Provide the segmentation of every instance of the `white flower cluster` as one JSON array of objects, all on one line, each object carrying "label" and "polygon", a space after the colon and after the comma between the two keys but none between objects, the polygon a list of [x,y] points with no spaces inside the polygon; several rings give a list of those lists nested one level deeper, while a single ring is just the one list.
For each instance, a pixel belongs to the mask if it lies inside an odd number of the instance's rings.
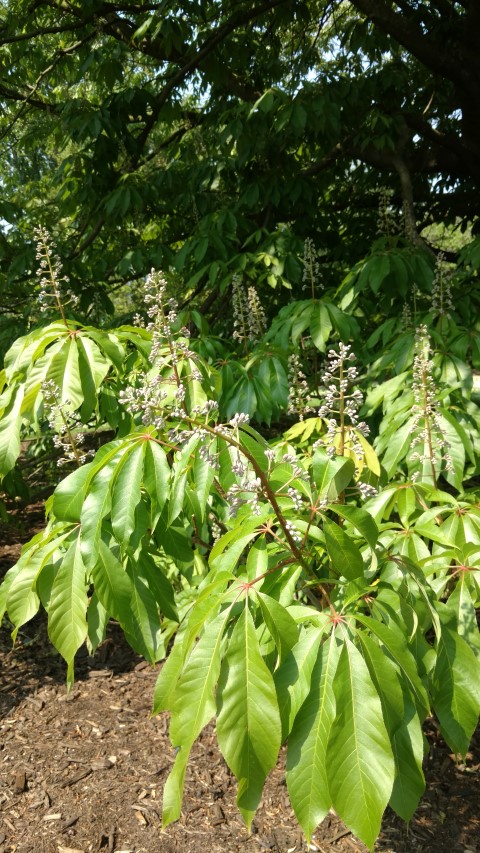
[{"label": "white flower cluster", "polygon": [[320,253],[318,252],[312,239],[306,237],[304,244],[303,264],[304,266],[302,278],[303,285],[302,290],[311,290],[312,296],[314,296],[316,287],[322,287],[321,280],[321,272],[319,260]]},{"label": "white flower cluster", "polygon": [[41,312],[44,313],[53,309],[57,308],[63,316],[63,309],[69,305],[76,306],[79,302],[78,296],[68,287],[69,281],[67,276],[63,275],[61,261],[54,252],[54,245],[50,234],[45,227],[37,226],[34,233],[37,240],[36,253],[36,259],[39,263],[37,271],[41,288],[38,297]]},{"label": "white flower cluster", "polygon": [[297,544],[301,544],[302,540],[302,536],[301,534],[291,521],[287,521],[285,526],[294,542]]},{"label": "white flower cluster", "polygon": [[435,316],[444,317],[449,317],[451,312],[454,308],[451,289],[451,282],[453,274],[453,269],[447,267],[443,253],[440,253],[437,258],[434,280],[432,285],[431,302],[432,311]]},{"label": "white flower cluster", "polygon": [[[169,405],[169,415],[181,420],[186,418],[184,402],[186,397],[186,380],[201,380],[202,376],[197,366],[193,366],[189,375],[180,378],[176,369],[181,362],[186,360],[195,361],[196,355],[190,348],[188,342],[191,333],[186,327],[176,330],[178,318],[176,301],[167,297],[167,283],[162,274],[152,269],[145,282],[144,291],[144,300],[149,321],[146,327],[152,335],[152,344],[149,359],[153,369],[149,375],[143,376],[141,386],[134,388],[130,387],[120,393],[119,400],[133,416],[141,413],[143,425],[152,425],[159,429],[165,427],[164,409],[166,400],[173,397],[173,401]],[[207,414],[217,405],[211,401],[203,407],[202,414]],[[164,367],[169,372],[173,367],[173,375],[163,376],[161,371]],[[167,390],[165,386],[175,386],[173,393]],[[141,318],[136,314],[136,322],[141,324]],[[200,413],[198,408],[194,414]]]},{"label": "white flower cluster", "polygon": [[244,476],[241,482],[231,486],[226,494],[226,500],[229,505],[229,516],[234,517],[240,507],[246,504],[250,506],[252,514],[259,515],[261,511],[260,499],[263,495],[263,488],[260,478],[251,476],[247,468],[245,467]]},{"label": "white flower cluster", "polygon": [[71,403],[68,399],[61,402],[61,393],[60,389],[53,380],[46,380],[41,385],[44,403],[44,410],[49,426],[54,433],[53,439],[54,447],[61,450],[65,455],[58,459],[58,465],[62,466],[73,462],[79,465],[84,464],[87,460],[95,455],[94,449],[85,452],[80,449],[84,442],[86,436],[81,432],[73,432],[78,423],[75,419],[71,409]]},{"label": "white flower cluster", "polygon": [[302,422],[306,413],[313,410],[308,401],[310,394],[305,374],[302,371],[299,357],[295,354],[291,354],[288,359],[288,380],[289,386],[288,405],[287,414],[297,414],[299,419]]},{"label": "white flower cluster", "polygon": [[249,286],[246,294],[239,274],[235,274],[232,279],[233,324],[234,328],[233,335],[233,339],[241,342],[246,341],[254,343],[261,338],[265,331],[267,323],[265,313],[259,297],[256,290],[253,286]]},{"label": "white flower cluster", "polygon": [[[341,428],[340,421],[346,426],[352,427],[359,433],[365,437],[369,435],[369,428],[366,422],[358,420],[358,411],[363,403],[363,395],[361,391],[351,387],[358,380],[358,368],[354,365],[355,355],[351,350],[351,346],[340,343],[338,351],[331,349],[328,354],[328,363],[323,375],[322,380],[324,387],[324,401],[318,412],[318,416],[322,418],[328,418],[327,431],[324,441],[316,442],[314,446],[325,445],[330,455],[335,455],[335,449],[333,443]],[[354,443],[353,450],[358,459],[363,459],[363,448],[353,432]],[[344,419],[348,419],[348,425]]]},{"label": "white flower cluster", "polygon": [[145,426],[152,425],[161,430],[165,425],[165,421],[162,411],[163,402],[168,397],[168,393],[164,388],[163,378],[159,373],[150,378],[144,377],[141,385],[135,388],[131,386],[119,392],[119,402],[134,416],[141,413],[141,418],[142,422]]},{"label": "white flower cluster", "polygon": [[398,233],[398,227],[391,206],[391,198],[394,192],[390,189],[382,186],[379,191],[379,198],[377,224],[377,234],[385,236],[391,236]]},{"label": "white flower cluster", "polygon": [[[418,447],[422,448],[421,452],[415,450],[410,456],[411,462],[429,463],[434,471],[435,456],[439,454],[443,459],[446,471],[453,471],[453,464],[449,450],[449,444],[444,435],[438,410],[437,391],[433,376],[433,363],[431,359],[431,348],[428,330],[424,324],[416,329],[415,342],[415,352],[413,366],[413,379],[412,386],[414,397],[414,403],[412,411],[414,417],[411,429],[413,437],[411,448]],[[417,470],[412,477],[412,481],[416,481],[421,473]]]}]

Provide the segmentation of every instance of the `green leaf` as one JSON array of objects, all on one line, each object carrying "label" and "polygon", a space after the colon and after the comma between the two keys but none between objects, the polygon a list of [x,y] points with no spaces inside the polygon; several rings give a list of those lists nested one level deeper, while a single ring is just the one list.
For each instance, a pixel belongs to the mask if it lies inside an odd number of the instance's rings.
[{"label": "green leaf", "polygon": [[427,693],[419,675],[415,659],[407,646],[408,631],[403,632],[394,621],[390,621],[388,625],[363,614],[357,613],[356,620],[369,629],[381,642],[399,668],[406,683],[416,699],[417,704],[423,717],[429,713],[430,707]]},{"label": "green leaf", "polygon": [[275,643],[279,656],[280,664],[298,641],[298,630],[296,622],[284,607],[280,603],[270,596],[263,594],[257,590],[256,592],[266,626]]},{"label": "green leaf", "polygon": [[268,567],[268,555],[265,537],[261,536],[254,542],[252,544],[249,550],[246,565],[246,569],[248,581],[251,581],[265,573]]},{"label": "green leaf", "polygon": [[352,460],[337,456],[331,459],[324,450],[317,450],[314,455],[312,461],[312,466],[313,478],[320,498],[326,498],[329,500],[335,500],[344,490],[350,483],[353,478],[355,471],[355,466]]},{"label": "green leaf", "polygon": [[81,515],[81,531],[82,553],[85,564],[91,570],[97,561],[98,546],[104,518],[108,515],[111,507],[111,486],[117,462],[122,453],[122,449],[116,450],[115,454],[94,476],[90,488],[83,504]]},{"label": "green leaf", "polygon": [[80,412],[83,421],[87,423],[93,413],[97,408],[97,393],[111,366],[111,362],[105,358],[96,344],[84,334],[82,336],[78,335],[76,339],[78,350],[78,363],[83,401]]},{"label": "green leaf", "polygon": [[389,804],[402,819],[408,822],[412,817],[425,790],[425,781],[422,767],[424,754],[424,738],[421,724],[414,704],[409,695],[404,695],[404,718],[401,724],[393,734],[391,742],[396,766],[396,775]]},{"label": "green leaf", "polygon": [[188,657],[194,642],[202,630],[204,625],[212,619],[216,615],[225,596],[225,591],[228,583],[234,576],[229,573],[216,574],[213,580],[206,583],[205,587],[198,592],[194,603],[187,618],[181,646],[184,660]]},{"label": "green leaf", "polygon": [[45,538],[45,534],[40,534],[38,541],[30,547],[26,547],[17,563],[7,574],[4,584],[6,584],[6,596],[5,607],[11,620],[15,627],[12,636],[15,641],[19,628],[28,621],[37,613],[39,606],[39,597],[36,591],[36,587],[40,574],[51,560],[54,553],[71,531],[70,527],[66,530],[53,530]]},{"label": "green leaf", "polygon": [[439,721],[442,734],[452,750],[465,756],[472,736],[477,724],[480,711],[480,663],[471,648],[463,638],[448,626],[442,622],[440,637],[437,642],[437,659],[432,678],[432,699],[434,709]]},{"label": "green leaf", "polygon": [[[198,501],[200,516],[197,520],[198,523],[203,523],[205,516],[205,512],[211,488],[215,475],[215,471],[211,463],[208,459],[204,459],[200,454],[194,454],[193,475],[194,484],[193,488]],[[210,448],[210,452],[215,456],[216,443]]]},{"label": "green leaf", "polygon": [[351,641],[345,638],[334,680],[334,689],[337,712],[333,722],[327,751],[328,779],[334,809],[350,829],[368,846],[372,848],[380,829],[382,816],[390,798],[394,781],[395,769],[390,740],[385,727],[380,700],[363,658]]},{"label": "green leaf", "polygon": [[323,353],[326,349],[326,345],[333,327],[329,312],[326,306],[321,303],[316,303],[312,314],[310,324],[310,331],[313,342],[317,348]]},{"label": "green leaf", "polygon": [[131,614],[125,630],[127,638],[134,649],[152,663],[159,658],[158,651],[163,652],[163,646],[161,638],[160,617],[157,601],[149,587],[147,579],[140,574],[136,564],[129,560],[127,564],[127,572],[132,585],[132,593],[130,603]]},{"label": "green leaf", "polygon": [[189,472],[193,466],[193,462],[191,457],[199,442],[199,437],[193,435],[182,450],[177,454],[172,471],[172,475],[171,494],[168,511],[168,522],[169,527],[180,514],[183,508],[187,478]]},{"label": "green leaf", "polygon": [[411,418],[399,428],[394,430],[393,434],[389,438],[386,451],[382,459],[382,463],[386,470],[389,478],[395,474],[399,462],[403,460],[411,444],[412,436],[412,432],[413,418]]},{"label": "green leaf", "polygon": [[109,548],[101,538],[98,543],[97,559],[92,569],[92,577],[96,592],[101,603],[107,612],[120,623],[124,630],[129,626],[131,614],[130,605],[133,590],[130,579],[121,563],[110,548]]},{"label": "green leaf", "polygon": [[69,687],[73,684],[74,674],[74,656],[87,637],[87,628],[86,613],[88,604],[86,574],[81,554],[79,538],[70,545],[55,578],[51,591],[48,614],[48,633],[51,641],[67,663],[67,683]]},{"label": "green leaf", "polygon": [[170,476],[170,468],[165,453],[160,445],[153,438],[146,443],[144,469],[144,486],[150,498],[151,504],[151,518],[152,528],[155,527],[161,514],[167,500],[169,492]]},{"label": "green leaf", "polygon": [[90,656],[94,654],[100,643],[104,641],[106,635],[106,631],[109,619],[109,615],[98,598],[95,590],[88,603],[87,618],[88,629],[87,644]]},{"label": "green leaf", "polygon": [[390,737],[396,767],[395,779],[389,805],[406,821],[410,820],[425,789],[425,782],[422,768],[424,747],[421,723],[415,706],[408,691],[410,686],[402,682],[400,670],[377,643],[364,632],[359,632],[358,637],[362,645],[364,656],[374,683],[381,700],[386,727]]},{"label": "green leaf", "polygon": [[20,452],[20,429],[22,420],[21,411],[24,395],[25,385],[18,385],[12,401],[0,418],[0,478],[11,470],[15,464]]},{"label": "green leaf", "polygon": [[282,726],[282,741],[286,738],[290,732],[297,714],[308,694],[310,687],[312,669],[316,661],[319,646],[323,633],[329,625],[327,613],[324,617],[325,624],[323,629],[316,626],[309,626],[303,630],[297,643],[291,650],[284,661],[274,673],[274,677],[277,693]]},{"label": "green leaf", "polygon": [[60,389],[61,403],[69,401],[73,410],[78,410],[83,402],[83,393],[80,376],[77,342],[75,337],[68,337],[60,351],[55,354],[51,361],[48,371],[48,379],[54,382]]},{"label": "green leaf", "polygon": [[172,708],[176,685],[180,677],[184,663],[184,658],[181,639],[179,642],[177,634],[177,639],[166,660],[163,664],[157,679],[154,690],[154,694],[152,714],[155,715],[162,711],[171,710]]},{"label": "green leaf", "polygon": [[86,484],[91,474],[93,463],[89,463],[78,468],[62,480],[57,487],[53,495],[52,507],[52,511],[55,517],[60,520],[74,522],[80,522],[81,511],[87,488]]},{"label": "green leaf", "polygon": [[338,574],[350,580],[354,580],[363,576],[364,572],[364,565],[362,555],[358,547],[346,533],[343,528],[328,518],[324,518],[323,523],[323,527],[328,555],[334,570]]},{"label": "green leaf", "polygon": [[[246,546],[253,539],[259,535],[258,529],[266,519],[270,513],[270,507],[264,506],[259,514],[254,516],[243,517],[239,519],[235,527],[222,536],[215,544],[210,554],[209,563],[218,571],[226,570],[230,571],[234,569]],[[230,546],[227,551],[228,544]]]},{"label": "green leaf", "polygon": [[121,458],[115,472],[115,480],[112,492],[111,519],[114,534],[118,542],[123,546],[127,545],[135,528],[135,511],[141,499],[141,486],[144,463],[144,453],[145,449],[144,442],[142,441],[129,447]]},{"label": "green leaf", "polygon": [[220,748],[228,765],[238,780],[237,804],[249,828],[260,800],[266,776],[275,765],[281,742],[281,724],[273,678],[260,653],[259,644],[252,618],[247,605],[236,624],[222,665],[217,693],[217,735]]},{"label": "green leaf", "polygon": [[480,657],[480,633],[477,625],[476,610],[467,583],[467,571],[460,571],[458,575],[458,580],[455,589],[448,599],[447,606],[449,611],[454,615],[456,627],[459,633],[471,647],[477,657]]},{"label": "green leaf", "polygon": [[154,560],[151,555],[142,549],[139,554],[135,553],[135,561],[137,569],[147,582],[163,615],[172,621],[179,622],[179,618],[175,602],[175,593],[171,583],[162,570],[160,566]]},{"label": "green leaf", "polygon": [[162,821],[164,827],[180,816],[186,762],[192,745],[204,727],[215,714],[215,688],[220,670],[222,641],[227,622],[230,617],[230,607],[217,616],[207,627],[194,649],[185,668],[175,684],[173,695],[169,702],[172,712],[170,727],[170,739],[178,754],[165,788]]},{"label": "green leaf", "polygon": [[372,550],[374,550],[378,537],[379,533],[376,523],[369,512],[362,508],[348,505],[332,504],[328,508],[349,522],[360,534],[366,541]]},{"label": "green leaf", "polygon": [[290,799],[297,818],[309,842],[315,829],[329,811],[332,803],[329,787],[329,766],[327,762],[327,751],[330,734],[336,711],[333,681],[338,664],[340,653],[337,639],[332,633],[330,638],[323,644],[312,671],[310,690],[295,720],[288,742],[287,767],[286,777]]}]

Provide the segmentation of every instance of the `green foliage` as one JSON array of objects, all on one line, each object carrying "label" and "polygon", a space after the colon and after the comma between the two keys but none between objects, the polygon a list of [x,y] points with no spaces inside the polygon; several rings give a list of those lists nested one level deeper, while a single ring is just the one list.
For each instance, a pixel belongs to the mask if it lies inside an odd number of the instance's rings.
[{"label": "green foliage", "polygon": [[[356,292],[367,290],[383,299],[385,288],[404,296],[413,277],[422,290],[431,264],[418,254],[423,240],[460,253],[464,270],[478,270],[477,203],[480,143],[476,115],[476,58],[468,39],[478,28],[476,4],[451,3],[446,14],[444,0],[385,4],[379,9],[368,1],[302,0],[298,7],[287,0],[222,2],[191,0],[180,16],[174,0],[150,5],[109,2],[108,17],[100,0],[65,7],[58,3],[4,0],[0,25],[0,170],[2,189],[0,208],[0,352],[39,315],[27,299],[34,268],[33,229],[40,224],[54,233],[73,292],[81,298],[75,313],[86,323],[109,324],[118,288],[146,275],[152,267],[167,269],[174,264],[183,277],[186,299],[201,292],[213,318],[222,320],[222,297],[234,273],[243,274],[271,297],[272,316],[287,300],[286,287],[301,295],[303,239],[308,236],[319,251],[316,296],[346,275]],[[316,344],[324,344],[327,324],[342,322],[340,307],[329,295],[308,321]],[[379,185],[387,189],[381,233],[371,252]],[[397,222],[403,206],[406,213],[407,243]],[[136,309],[133,299],[124,306],[130,316]]]},{"label": "green foliage", "polygon": [[[292,807],[308,840],[331,807],[366,845],[373,848],[387,804],[409,821],[424,790],[422,723],[433,712],[452,751],[465,755],[480,713],[480,638],[475,615],[480,602],[480,519],[475,490],[463,491],[466,478],[476,473],[480,436],[469,362],[456,355],[455,383],[446,365],[457,334],[456,314],[420,314],[416,334],[408,337],[403,362],[393,369],[401,338],[386,319],[380,357],[377,336],[363,334],[356,319],[328,323],[321,337],[305,343],[303,362],[329,347],[320,370],[312,357],[307,379],[300,376],[300,359],[285,361],[279,339],[296,351],[320,302],[291,304],[267,331],[253,330],[230,343],[205,333],[198,340],[190,336],[167,293],[166,280],[152,272],[146,286],[149,328],[120,327],[110,332],[65,321],[47,324],[17,342],[5,357],[4,471],[13,467],[22,439],[46,430],[60,429],[62,447],[77,467],[60,482],[47,503],[47,527],[25,546],[0,588],[0,607],[14,625],[13,636],[42,606],[47,610],[49,637],[66,661],[68,684],[73,680],[75,653],[85,640],[93,651],[103,637],[108,617],[117,620],[133,648],[153,664],[168,655],[155,687],[154,712],[170,711],[170,738],[176,757],[164,790],[163,825],[179,818],[188,757],[197,736],[214,717],[220,749],[238,781],[237,805],[249,827],[282,743],[287,742],[287,784]],[[78,449],[80,423],[88,429],[115,425],[118,433],[82,465]],[[249,423],[250,415],[268,424],[288,409],[291,416],[313,414],[268,438]],[[102,406],[107,388],[117,401],[116,409]],[[229,383],[237,370],[246,392]],[[236,358],[219,366],[217,356],[231,352]],[[354,350],[363,358],[363,376],[356,367]],[[269,371],[263,384],[254,383],[262,368]],[[303,317],[300,333],[290,318]],[[249,388],[257,401],[249,410]]]},{"label": "green foliage", "polygon": [[[93,653],[114,617],[134,649],[153,665],[165,658],[154,692],[154,712],[168,711],[174,762],[164,789],[163,824],[179,819],[189,752],[203,728],[215,718],[219,745],[238,783],[238,807],[250,827],[267,777],[286,742],[288,795],[307,840],[331,807],[371,849],[387,805],[408,822],[424,790],[422,723],[433,713],[452,752],[466,754],[480,711],[479,557],[480,361],[478,213],[480,146],[477,116],[478,63],[469,41],[480,26],[477,4],[433,2],[264,2],[192,0],[178,16],[178,4],[102,3],[65,4],[11,0],[0,11],[0,174],[2,189],[0,208],[0,480],[6,499],[27,491],[21,475],[41,447],[67,471],[46,504],[46,528],[28,543],[0,587],[0,607],[17,631],[44,607],[51,641],[66,660],[68,685],[73,681],[75,654],[84,641]],[[55,236],[61,265],[45,227]]]}]

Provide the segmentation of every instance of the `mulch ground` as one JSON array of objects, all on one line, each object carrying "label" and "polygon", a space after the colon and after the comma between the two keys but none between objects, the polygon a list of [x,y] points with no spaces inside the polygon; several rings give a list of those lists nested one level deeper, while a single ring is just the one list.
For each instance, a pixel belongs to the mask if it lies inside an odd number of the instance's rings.
[{"label": "mulch ground", "polygon": [[[284,753],[268,780],[252,832],[249,836],[235,806],[235,782],[217,749],[213,725],[206,729],[193,749],[187,775],[182,819],[161,831],[161,791],[174,758],[168,736],[168,715],[150,718],[151,700],[157,672],[132,652],[117,625],[111,623],[107,638],[92,659],[81,649],[76,667],[77,681],[69,696],[66,692],[64,664],[48,642],[44,617],[40,615],[22,630],[13,650],[7,623],[0,630],[0,853],[174,853],[240,853],[326,851],[365,853],[366,848],[348,832],[335,814],[328,814],[308,849],[290,807],[284,779]],[[409,828],[387,809],[376,851],[384,853],[480,853],[480,735],[475,738],[465,764],[456,762],[430,720],[426,728],[431,750],[425,761],[427,791]],[[40,504],[23,511],[14,525],[0,528],[0,575],[17,559],[21,543],[42,526],[43,510]]]}]

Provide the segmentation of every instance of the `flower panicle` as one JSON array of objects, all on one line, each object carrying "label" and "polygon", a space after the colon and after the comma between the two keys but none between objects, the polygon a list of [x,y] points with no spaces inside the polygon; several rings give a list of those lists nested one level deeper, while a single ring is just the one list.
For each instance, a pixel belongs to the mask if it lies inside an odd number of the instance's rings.
[{"label": "flower panicle", "polygon": [[[326,421],[327,430],[324,436],[313,444],[313,449],[324,447],[329,456],[343,455],[348,445],[353,454],[355,461],[357,474],[359,477],[365,454],[361,439],[369,437],[370,429],[367,423],[359,418],[359,411],[364,401],[363,394],[356,385],[359,379],[359,372],[355,363],[356,357],[349,344],[340,342],[337,349],[329,349],[327,364],[322,377],[323,391],[323,402],[318,412],[318,416]],[[358,481],[357,486],[363,498],[367,498],[377,492],[374,488]]]},{"label": "flower panicle", "polygon": [[[120,392],[119,400],[134,417],[141,414],[141,421],[145,426],[152,425],[159,430],[165,427],[165,410],[168,410],[168,415],[183,420],[187,414],[185,406],[188,381],[201,381],[202,375],[196,364],[197,355],[189,346],[190,331],[185,326],[179,329],[178,306],[175,299],[169,297],[167,293],[167,281],[162,273],[152,269],[146,279],[144,286],[144,300],[147,317],[146,330],[152,334],[152,344],[149,356],[151,370],[139,376],[139,384],[135,387],[130,386]],[[190,373],[180,372],[180,364],[186,361],[190,362]],[[210,401],[211,407],[201,412],[206,415],[217,405]],[[137,325],[143,326],[142,318],[136,314],[135,321]]]},{"label": "flower panicle", "polygon": [[94,456],[96,452],[92,449],[85,452],[81,447],[85,440],[85,434],[76,430],[80,422],[73,413],[71,401],[67,399],[62,401],[60,387],[52,380],[45,380],[41,386],[43,397],[45,415],[50,428],[54,432],[53,439],[54,447],[62,451],[64,455],[58,459],[58,465],[61,466],[73,463],[81,465]]},{"label": "flower panicle", "polygon": [[452,286],[453,269],[446,266],[444,253],[439,253],[436,263],[431,295],[431,306],[433,315],[442,319],[443,317],[450,318],[450,312],[454,310],[452,294]]},{"label": "flower panicle", "polygon": [[288,359],[288,382],[289,388],[287,413],[297,415],[300,421],[303,421],[306,413],[315,411],[309,401],[310,393],[305,374],[302,370],[299,357],[295,354],[291,354]]},{"label": "flower panicle", "polygon": [[[446,471],[453,471],[453,463],[450,452],[450,446],[445,436],[441,421],[438,407],[437,390],[433,374],[434,366],[431,354],[431,342],[427,327],[423,325],[416,328],[412,386],[414,401],[412,409],[413,419],[411,430],[413,437],[410,449],[419,448],[411,453],[411,462],[421,464],[427,463],[431,466],[433,480],[436,486],[436,473],[435,466],[439,456],[443,461]],[[420,471],[416,470],[411,478],[415,482],[420,477]]]},{"label": "flower panicle", "polygon": [[41,225],[35,228],[36,246],[36,260],[38,261],[37,276],[39,280],[40,290],[38,297],[41,313],[49,312],[57,308],[65,322],[65,308],[69,306],[76,307],[79,303],[79,299],[69,286],[69,277],[64,275],[60,258],[55,253],[53,240],[48,230]]},{"label": "flower panicle", "polygon": [[310,290],[313,298],[315,297],[315,292],[316,288],[322,289],[323,285],[321,275],[321,269],[319,260],[321,252],[316,247],[313,240],[307,237],[304,241],[302,285],[302,290]]},{"label": "flower panicle", "polygon": [[393,193],[391,189],[384,187],[379,188],[378,201],[377,230],[377,235],[389,237],[398,233],[398,226],[392,211],[391,200]]},{"label": "flower panicle", "polygon": [[259,296],[254,286],[249,286],[246,292],[239,274],[235,274],[232,279],[233,328],[233,339],[239,341],[253,344],[259,340],[266,331],[267,323],[265,312]]}]

